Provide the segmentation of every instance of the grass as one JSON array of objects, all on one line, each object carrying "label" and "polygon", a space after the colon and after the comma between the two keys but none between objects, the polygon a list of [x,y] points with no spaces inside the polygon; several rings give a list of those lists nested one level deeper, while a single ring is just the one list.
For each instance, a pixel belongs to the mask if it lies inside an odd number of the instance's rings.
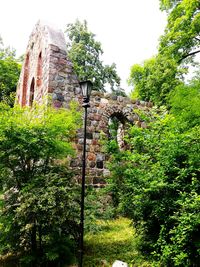
[{"label": "grass", "polygon": [[98,220],[97,225],[100,230],[95,233],[86,233],[85,238],[84,267],[110,267],[115,260],[120,260],[128,263],[129,267],[151,267],[150,263],[146,262],[137,251],[135,245],[136,241],[134,237],[134,230],[129,219],[125,218],[119,218],[115,220]]}]

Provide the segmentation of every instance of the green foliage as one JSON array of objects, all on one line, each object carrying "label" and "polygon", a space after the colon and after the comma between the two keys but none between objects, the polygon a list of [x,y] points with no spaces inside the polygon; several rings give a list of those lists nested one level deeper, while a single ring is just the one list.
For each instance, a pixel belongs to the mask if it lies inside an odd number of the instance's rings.
[{"label": "green foliage", "polygon": [[200,42],[200,9],[199,0],[160,0],[160,6],[162,10],[166,10],[168,13],[168,20],[165,32],[160,39],[158,55],[148,60],[144,61],[142,65],[136,64],[132,66],[129,79],[129,84],[132,85],[134,90],[132,94],[132,98],[140,98],[144,100],[151,100],[157,105],[168,105],[168,99],[169,93],[173,91],[177,85],[182,84],[184,78],[183,74],[187,74],[190,66],[198,64],[195,61],[195,55],[200,52],[199,48]]},{"label": "green foliage", "polygon": [[169,102],[172,108],[171,107],[171,112],[177,116],[182,123],[182,125],[186,125],[188,128],[198,124],[199,123],[200,113],[200,81],[198,80],[193,80],[191,84],[187,85],[181,85],[179,86],[171,93]]},{"label": "green foliage", "polygon": [[[128,216],[133,219],[138,237],[138,246],[143,253],[147,255],[151,255],[159,264],[155,266],[184,266],[188,267],[193,266],[199,266],[200,256],[200,231],[199,200],[200,188],[198,179],[200,171],[200,126],[199,105],[195,105],[199,100],[199,85],[195,83],[187,87],[186,93],[183,86],[178,87],[173,93],[171,100],[172,110],[172,114],[161,113],[154,122],[149,123],[149,127],[145,129],[139,128],[135,126],[131,127],[127,141],[129,143],[130,149],[126,151],[113,151],[111,159],[111,169],[112,173],[111,184],[111,191],[114,196],[114,200],[118,210],[123,214]],[[191,113],[188,112],[191,104]]]},{"label": "green foliage", "polygon": [[79,123],[80,116],[75,106],[71,106],[71,110],[55,110],[45,107],[35,107],[34,109],[17,107],[11,108],[1,104],[0,109],[0,162],[1,184],[3,191],[3,205],[0,211],[1,215],[0,220],[0,253],[5,255],[11,253],[15,255],[20,255],[20,260],[23,266],[41,266],[50,262],[56,266],[60,263],[60,266],[72,260],[74,255],[74,247],[78,239],[79,220],[78,216],[79,212],[79,187],[74,183],[73,174],[68,167],[67,157],[73,156],[73,151],[71,143]]},{"label": "green foliage", "polygon": [[102,91],[105,92],[105,85],[109,84],[112,91],[121,91],[119,88],[120,83],[120,79],[116,71],[116,66],[114,63],[111,65],[103,65],[103,62],[101,60],[101,56],[103,52],[101,45],[101,43],[95,40],[95,35],[88,30],[87,22],[85,20],[82,24],[78,19],[74,24],[68,24],[67,26],[68,44],[67,42],[68,55],[72,62],[74,67],[75,72],[77,75],[80,81],[85,80],[90,80],[94,82],[94,90]]},{"label": "green foliage", "polygon": [[70,112],[62,110],[52,110],[40,107],[30,110],[29,108],[25,109],[21,109],[19,106],[12,109],[1,109],[0,120],[0,140],[1,138],[0,147],[0,167],[4,173],[10,171],[10,176],[6,182],[9,186],[15,184],[19,189],[37,173],[44,173],[46,169],[53,159],[62,158],[72,153],[71,146],[69,142],[70,138],[75,132],[76,127],[75,123],[79,115],[78,114],[75,107]]},{"label": "green foliage", "polygon": [[15,51],[10,49],[11,48],[4,48],[4,47],[2,42],[0,38],[0,101],[3,101],[12,106],[13,106],[15,97],[16,87],[19,77],[21,67],[18,61],[15,56]]},{"label": "green foliage", "polygon": [[160,6],[161,10],[165,10],[167,11],[174,7],[177,3],[181,2],[183,0],[160,0]]},{"label": "green foliage", "polygon": [[138,96],[142,99],[148,101],[150,100],[157,104],[162,105],[167,103],[167,99],[169,92],[173,90],[177,85],[181,83],[179,78],[182,72],[177,70],[177,65],[175,61],[169,58],[159,55],[148,60],[144,61],[143,65],[136,64],[132,66],[129,79],[129,85],[133,85],[134,89],[133,94]]},{"label": "green foliage", "polygon": [[168,9],[169,7],[172,8],[168,16],[168,22],[165,30],[165,34],[161,37],[160,46],[159,50],[161,54],[166,54],[170,57],[174,58],[179,64],[183,59],[187,58],[191,61],[196,53],[200,52],[199,48],[200,42],[199,36],[200,34],[200,7],[199,0],[183,0],[181,1],[160,1],[162,6]]}]

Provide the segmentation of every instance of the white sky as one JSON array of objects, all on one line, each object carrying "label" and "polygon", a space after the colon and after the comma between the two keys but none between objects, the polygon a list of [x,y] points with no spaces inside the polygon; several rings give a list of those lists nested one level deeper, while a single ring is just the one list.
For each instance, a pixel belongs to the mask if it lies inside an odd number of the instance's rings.
[{"label": "white sky", "polygon": [[76,18],[82,20],[86,19],[90,30],[96,34],[96,39],[101,42],[104,53],[103,59],[106,64],[116,63],[117,67],[118,73],[122,80],[121,86],[126,89],[127,87],[126,81],[129,75],[130,68],[134,63],[139,63],[157,53],[158,38],[163,34],[166,21],[166,14],[159,10],[159,0],[53,0],[2,0],[0,7],[0,34],[2,37],[5,45],[9,45],[17,50],[17,55],[21,55],[25,52],[29,37],[34,26],[39,19],[47,21],[64,31],[68,23],[74,22]]}]

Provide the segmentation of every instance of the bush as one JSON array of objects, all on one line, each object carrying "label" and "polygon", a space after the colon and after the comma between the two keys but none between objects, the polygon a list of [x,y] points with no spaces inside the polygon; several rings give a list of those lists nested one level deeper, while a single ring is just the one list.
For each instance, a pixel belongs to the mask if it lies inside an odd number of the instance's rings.
[{"label": "bush", "polygon": [[[198,266],[200,259],[200,232],[199,199],[200,187],[198,179],[200,171],[200,149],[199,145],[200,141],[200,133],[199,118],[195,117],[196,122],[192,125],[185,123],[184,126],[179,116],[164,114],[160,114],[156,121],[149,123],[148,129],[137,128],[135,125],[130,128],[127,142],[130,146],[130,149],[126,151],[118,151],[114,150],[111,157],[111,169],[112,173],[111,182],[111,188],[115,203],[119,211],[133,219],[138,237],[138,245],[141,251],[146,255],[150,255],[158,262],[158,266]],[[186,105],[190,105],[189,101]]]},{"label": "bush", "polygon": [[69,170],[67,158],[74,155],[71,143],[78,125],[79,119],[79,114],[74,106],[69,110],[54,110],[44,107],[36,107],[33,109],[16,107],[12,109],[1,105],[0,112],[0,162],[1,184],[3,192],[3,196],[0,221],[0,253],[4,255],[10,253],[19,256],[22,266],[59,266],[63,266],[63,264],[73,260],[75,247],[78,239],[79,219],[79,201],[80,191],[73,178],[73,173]]}]

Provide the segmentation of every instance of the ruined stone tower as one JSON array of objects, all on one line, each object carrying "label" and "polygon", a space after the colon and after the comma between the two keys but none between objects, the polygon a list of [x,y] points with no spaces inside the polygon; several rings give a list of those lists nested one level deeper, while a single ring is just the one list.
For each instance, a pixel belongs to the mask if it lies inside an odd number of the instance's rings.
[{"label": "ruined stone tower", "polygon": [[25,58],[21,73],[17,90],[17,102],[24,107],[26,105],[31,106],[34,101],[41,103],[42,99],[47,95],[52,96],[53,103],[57,108],[62,106],[67,107],[72,97],[75,98],[76,93],[79,94],[80,92],[79,84],[76,76],[72,72],[72,64],[67,58],[66,49],[66,45],[63,32],[62,32],[40,22],[38,22],[35,27],[30,37],[25,56]]},{"label": "ruined stone tower", "polygon": [[[73,72],[73,67],[67,56],[65,39],[62,32],[44,23],[38,22],[35,27],[30,37],[25,56],[25,58],[20,77],[17,90],[17,97],[16,102],[23,106],[31,106],[34,101],[41,103],[50,99],[56,109],[62,107],[68,108],[70,101],[75,100],[81,105],[82,100],[79,82],[76,76]],[[105,182],[105,178],[109,173],[106,167],[106,157],[102,150],[100,142],[100,136],[101,132],[108,136],[109,134],[109,124],[113,117],[119,119],[118,138],[119,146],[123,148],[123,131],[125,122],[130,122],[142,127],[146,127],[144,122],[141,121],[137,113],[138,109],[147,110],[151,107],[151,103],[140,101],[133,101],[126,97],[118,96],[110,94],[105,94],[98,92],[93,92],[90,101],[91,106],[88,111],[87,134],[87,183],[97,186],[102,186]],[[71,161],[71,166],[79,171],[81,165],[83,138],[83,133],[81,128],[77,135],[76,145],[77,151],[77,158]]]}]

